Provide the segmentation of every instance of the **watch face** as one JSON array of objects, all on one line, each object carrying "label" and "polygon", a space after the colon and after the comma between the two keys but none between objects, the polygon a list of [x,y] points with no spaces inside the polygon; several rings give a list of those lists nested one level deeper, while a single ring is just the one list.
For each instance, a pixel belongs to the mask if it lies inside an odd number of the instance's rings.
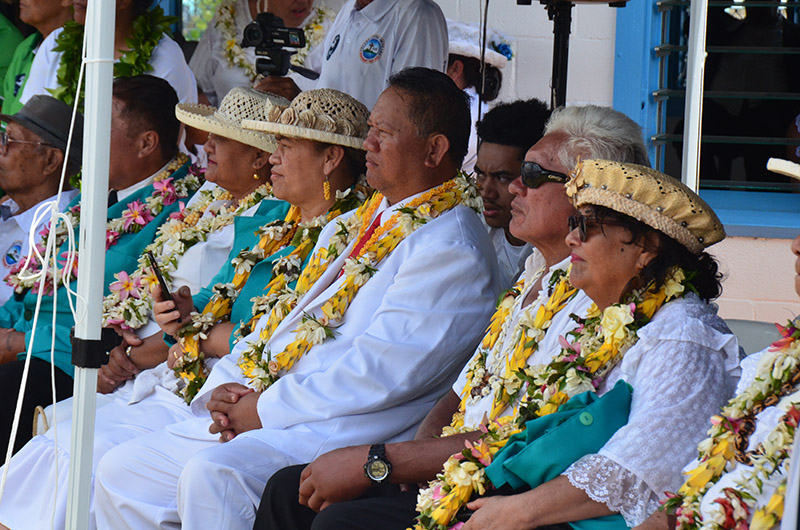
[{"label": "watch face", "polygon": [[374,460],[369,463],[367,471],[369,478],[376,481],[382,481],[387,477],[389,473],[389,469],[385,461],[379,460]]}]

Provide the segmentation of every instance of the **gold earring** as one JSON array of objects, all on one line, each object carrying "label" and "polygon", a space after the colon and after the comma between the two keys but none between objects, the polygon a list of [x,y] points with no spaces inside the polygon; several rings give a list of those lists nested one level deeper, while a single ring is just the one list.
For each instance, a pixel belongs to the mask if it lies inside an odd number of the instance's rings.
[{"label": "gold earring", "polygon": [[324,197],[325,200],[330,200],[331,198],[331,193],[329,179],[328,175],[325,175],[325,180],[323,185]]},{"label": "gold earring", "polygon": [[255,180],[259,180],[260,177],[259,176],[256,171],[255,173],[254,171],[253,178]]}]

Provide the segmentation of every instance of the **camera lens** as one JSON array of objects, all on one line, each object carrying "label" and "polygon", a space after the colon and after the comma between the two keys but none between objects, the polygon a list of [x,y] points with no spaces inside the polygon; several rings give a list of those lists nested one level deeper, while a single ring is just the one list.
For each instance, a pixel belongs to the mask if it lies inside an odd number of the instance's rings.
[{"label": "camera lens", "polygon": [[261,25],[257,22],[251,22],[244,28],[243,35],[243,46],[256,46],[262,42],[264,35]]}]

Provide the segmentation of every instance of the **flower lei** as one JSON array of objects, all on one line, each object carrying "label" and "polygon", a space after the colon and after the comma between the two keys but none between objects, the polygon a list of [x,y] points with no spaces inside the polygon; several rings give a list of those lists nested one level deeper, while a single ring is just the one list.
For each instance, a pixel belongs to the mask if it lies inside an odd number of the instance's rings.
[{"label": "flower lei", "polygon": [[[682,530],[696,529],[751,528],[766,530],[780,523],[786,486],[785,477],[766,505],[753,512],[757,496],[762,493],[765,483],[775,483],[776,477],[787,476],[794,434],[800,419],[800,405],[792,406],[762,443],[752,451],[747,451],[749,438],[755,429],[755,416],[768,407],[776,405],[782,396],[795,392],[800,379],[800,329],[791,321],[786,327],[776,325],[782,337],[770,347],[772,358],[765,364],[757,377],[743,392],[730,400],[722,409],[721,414],[712,417],[709,436],[698,445],[700,464],[687,473],[687,479],[676,495],[670,493],[664,504],[665,508],[677,516],[677,529]],[[737,462],[754,467],[735,487],[723,488],[723,496],[713,501],[716,512],[708,522],[703,519],[700,508],[704,495],[711,486],[719,481],[723,474],[734,469]],[[752,512],[752,522],[747,523]]]},{"label": "flower lei", "polygon": [[[177,180],[173,180],[172,174],[188,162],[188,156],[179,153],[154,179],[152,194],[142,202],[137,200],[130,202],[120,216],[107,222],[106,229],[106,250],[117,244],[122,235],[139,232],[161,213],[163,207],[173,204],[179,199],[188,197],[200,187],[201,181],[197,174],[190,171],[183,177]],[[33,293],[38,293],[39,281],[32,277],[41,270],[41,264],[32,256],[28,267],[22,270],[26,260],[21,260],[11,271],[5,280],[18,293],[22,293],[27,289],[32,289]],[[55,237],[55,248],[60,248],[68,237],[68,230],[73,229],[79,225],[81,206],[79,202],[64,213],[70,220],[70,224],[60,223],[56,226]],[[55,272],[59,286],[68,283],[77,278],[78,258],[69,266],[64,259],[58,261],[64,268],[59,271],[48,270],[48,278],[45,283],[48,295],[52,289],[52,279]],[[41,232],[41,241],[37,246],[38,251],[43,255],[50,236],[50,228],[48,224]]]},{"label": "flower lei", "polygon": [[351,216],[338,222],[339,230],[330,240],[328,247],[319,249],[313,256],[299,278],[295,289],[280,296],[271,310],[266,324],[256,340],[248,343],[238,362],[243,374],[257,391],[263,391],[274,383],[314,346],[334,337],[336,324],[340,324],[350,304],[360,289],[377,271],[377,265],[409,235],[431,220],[459,204],[478,208],[482,202],[472,181],[460,175],[420,195],[398,210],[375,230],[358,253],[349,257],[343,267],[344,280],[335,294],[321,306],[322,316],[304,315],[301,323],[295,330],[295,339],[280,352],[272,353],[266,346],[274,331],[299,300],[322,275],[330,264],[355,240],[362,240],[384,197],[378,192]]},{"label": "flower lei", "polygon": [[[579,326],[566,335],[574,339],[572,343],[561,337],[562,350],[549,364],[520,368],[515,375],[525,387],[518,413],[478,427],[484,434],[474,443],[467,441],[465,450],[452,456],[445,462],[443,472],[424,489],[419,491],[417,509],[419,513],[414,530],[437,530],[457,527],[454,518],[460,508],[467,503],[475,491],[481,496],[490,485],[485,477],[485,467],[491,464],[494,456],[506,443],[511,435],[522,430],[528,420],[553,413],[571,397],[586,391],[596,391],[608,373],[638,340],[637,331],[649,322],[657,310],[667,301],[684,295],[687,290],[694,290],[681,269],[675,268],[665,283],[657,290],[653,284],[628,294],[622,302],[605,308],[602,312],[593,303],[584,319],[573,315]],[[453,434],[452,428],[444,428],[443,435]]]},{"label": "flower lei", "polygon": [[[511,330],[512,319],[507,317],[518,312],[523,301],[521,294],[537,281],[545,270],[541,269],[527,282],[521,280],[504,295],[491,321],[480,347],[468,365],[467,380],[459,410],[464,411],[468,405],[473,405],[492,392],[494,398],[489,420],[495,420],[508,404],[517,398],[523,381],[515,374],[526,365],[528,359],[537,349],[554,316],[562,310],[578,291],[568,283],[567,271],[557,270],[551,275],[549,283],[550,296],[546,303],[540,305],[534,316],[533,309],[537,304],[531,304],[523,309],[515,327]],[[510,332],[515,339],[509,349],[510,355],[503,355],[502,347]],[[457,414],[451,427],[455,429],[463,429],[463,414]]]},{"label": "flower lei", "polygon": [[138,261],[138,267],[130,276],[123,271],[114,275],[119,280],[109,286],[111,292],[103,300],[104,325],[117,325],[126,329],[138,329],[148,322],[153,302],[152,298],[148,296],[150,286],[157,284],[157,280],[146,258],[146,251],[152,251],[157,257],[165,280],[170,287],[172,280],[171,275],[177,268],[177,264],[181,256],[197,243],[207,240],[208,236],[233,223],[235,218],[272,195],[271,186],[265,182],[233,206],[230,202],[233,198],[229,192],[218,187],[213,190],[204,190],[200,199],[191,206],[173,214],[174,217],[161,226],[154,241],[146,247]]},{"label": "flower lei", "polygon": [[205,339],[207,331],[216,324],[229,321],[233,305],[248,279],[253,268],[259,263],[289,245],[294,245],[294,250],[274,263],[272,280],[265,286],[266,294],[253,298],[253,318],[248,322],[243,322],[237,333],[240,337],[243,329],[248,333],[262,315],[274,305],[290,284],[299,278],[304,261],[316,244],[321,230],[330,220],[361,205],[366,198],[364,186],[359,186],[342,192],[336,191],[336,201],[327,214],[319,216],[305,223],[300,223],[300,209],[292,206],[284,219],[267,224],[259,229],[260,241],[253,250],[243,249],[232,262],[235,268],[234,278],[228,283],[215,285],[212,297],[200,313],[192,312],[190,321],[178,332],[179,340],[184,352],[174,368],[175,375],[183,382],[178,391],[188,404],[206,380],[208,373],[199,341]]},{"label": "flower lei", "polygon": [[[242,69],[251,82],[256,80],[260,75],[240,44],[240,37],[237,31],[235,22],[236,10],[236,0],[229,0],[220,4],[216,12],[216,27],[221,30],[223,41],[223,56],[230,67]],[[291,56],[290,62],[296,66],[303,66],[311,49],[323,42],[327,31],[326,21],[332,22],[336,14],[325,6],[313,7],[315,13],[309,23],[305,25],[303,29],[306,40],[306,45]]]},{"label": "flower lei", "polygon": [[[130,37],[125,42],[129,49],[114,65],[114,77],[129,77],[142,74],[152,70],[149,63],[155,48],[164,34],[171,34],[170,25],[177,22],[177,18],[166,16],[159,6],[145,12],[134,20]],[[56,98],[71,106],[75,100],[82,56],[82,46],[85,26],[73,21],[68,21],[57,38],[53,51],[62,53],[57,73],[58,88],[48,90]],[[80,99],[83,100],[84,91],[82,87]]]}]

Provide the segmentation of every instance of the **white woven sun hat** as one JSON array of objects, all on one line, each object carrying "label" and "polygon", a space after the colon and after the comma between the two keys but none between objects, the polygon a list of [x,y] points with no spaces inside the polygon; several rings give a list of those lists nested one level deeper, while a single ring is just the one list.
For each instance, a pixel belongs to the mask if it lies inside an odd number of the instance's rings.
[{"label": "white woven sun hat", "polygon": [[370,112],[362,103],[345,93],[331,89],[316,89],[300,93],[287,107],[273,107],[266,118],[244,120],[242,124],[244,128],[290,137],[305,139],[360,149],[364,149],[363,144],[368,132],[367,118]]},{"label": "white woven sun hat", "polygon": [[[480,45],[482,32],[479,25],[447,19],[449,43],[449,53],[477,59],[481,59],[481,50]],[[507,62],[512,59],[513,54],[509,38],[496,31],[489,28],[487,32],[487,42],[485,54],[486,64],[499,68],[503,68]]]},{"label": "white woven sun hat", "polygon": [[258,120],[267,119],[272,108],[285,108],[290,102],[285,98],[246,87],[236,87],[229,91],[220,104],[219,109],[206,105],[194,103],[181,103],[176,106],[176,116],[178,120],[192,127],[246,144],[271,153],[277,148],[277,143],[273,135],[242,128],[242,121],[247,120]]}]

